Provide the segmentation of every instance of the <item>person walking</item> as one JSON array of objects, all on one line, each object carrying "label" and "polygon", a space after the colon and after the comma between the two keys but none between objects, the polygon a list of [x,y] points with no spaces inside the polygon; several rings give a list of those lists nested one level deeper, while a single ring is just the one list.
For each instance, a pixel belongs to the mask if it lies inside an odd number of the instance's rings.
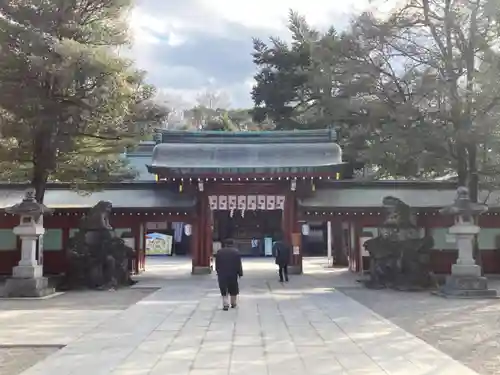
[{"label": "person walking", "polygon": [[[215,268],[217,273],[218,283],[223,303],[223,310],[227,311],[230,305],[232,309],[237,307],[237,297],[239,294],[239,284],[238,279],[243,276],[241,256],[239,252],[234,245],[234,241],[231,239],[226,239],[223,243],[222,247],[215,255]],[[228,299],[228,294],[230,297],[230,302]]]},{"label": "person walking", "polygon": [[273,252],[275,256],[275,262],[278,266],[279,280],[280,282],[289,281],[288,272],[288,267],[290,260],[290,249],[288,245],[282,240],[282,236],[279,235],[273,246]]}]

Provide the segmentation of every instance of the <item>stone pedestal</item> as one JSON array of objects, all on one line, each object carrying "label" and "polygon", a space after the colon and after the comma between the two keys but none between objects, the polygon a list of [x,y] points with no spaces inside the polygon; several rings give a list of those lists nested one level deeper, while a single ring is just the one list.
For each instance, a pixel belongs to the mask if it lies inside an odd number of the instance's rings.
[{"label": "stone pedestal", "polygon": [[460,276],[451,274],[447,277],[445,285],[441,287],[438,293],[444,297],[465,298],[497,298],[497,291],[493,289],[488,289],[487,279],[485,277],[477,276]]},{"label": "stone pedestal", "polygon": [[14,278],[14,277],[7,280],[4,290],[4,298],[38,298],[47,296],[51,295],[55,293],[55,289],[50,287],[48,281],[47,277],[31,278]]},{"label": "stone pedestal", "polygon": [[302,266],[300,265],[289,265],[288,268],[288,273],[291,275],[299,275],[303,273]]},{"label": "stone pedestal", "polygon": [[481,269],[475,262],[473,255],[473,240],[475,235],[479,233],[480,229],[479,227],[470,223],[460,222],[450,228],[449,233],[455,236],[459,252],[456,264],[452,265],[451,275],[447,277],[445,285],[440,288],[438,294],[445,297],[466,298],[497,298],[497,290],[488,289],[487,279],[481,276]]},{"label": "stone pedestal", "polygon": [[39,265],[18,265],[13,268],[12,276],[13,278],[22,279],[40,278],[43,277],[43,266]]},{"label": "stone pedestal", "polygon": [[192,269],[192,275],[206,275],[211,274],[212,270],[212,269],[209,265],[208,267],[202,266],[193,266]]},{"label": "stone pedestal", "polygon": [[21,238],[21,259],[16,267],[14,267],[12,277],[7,280],[4,291],[4,297],[42,297],[55,293],[54,288],[49,287],[48,279],[43,276],[43,266],[38,264],[36,257],[36,247],[38,238],[45,233],[43,226],[32,223],[28,225],[21,225],[14,228],[13,232]]}]

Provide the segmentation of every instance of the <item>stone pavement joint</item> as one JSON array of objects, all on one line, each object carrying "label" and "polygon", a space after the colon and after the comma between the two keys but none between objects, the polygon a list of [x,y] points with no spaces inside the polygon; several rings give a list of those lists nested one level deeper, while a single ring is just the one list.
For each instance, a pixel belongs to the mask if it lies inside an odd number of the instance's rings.
[{"label": "stone pavement joint", "polygon": [[159,290],[124,311],[112,316],[56,353],[21,374],[26,375],[158,375],[170,374],[183,375],[285,375],[476,375],[478,374],[376,314],[367,308],[331,287],[329,277],[310,275],[295,276],[286,286],[279,284],[272,266],[261,270],[259,262],[245,261],[245,276],[242,280],[239,308],[225,312],[221,310],[215,277],[193,277],[167,283]]}]

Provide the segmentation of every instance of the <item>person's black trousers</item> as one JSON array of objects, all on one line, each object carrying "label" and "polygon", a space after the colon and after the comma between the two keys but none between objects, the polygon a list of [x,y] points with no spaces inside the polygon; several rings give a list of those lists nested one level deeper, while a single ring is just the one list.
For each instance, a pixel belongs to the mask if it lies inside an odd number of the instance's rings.
[{"label": "person's black trousers", "polygon": [[223,277],[219,276],[218,281],[220,292],[223,297],[228,295],[233,296],[233,297],[238,295],[239,293],[239,287],[238,278],[237,276],[231,277]]},{"label": "person's black trousers", "polygon": [[280,282],[287,281],[289,280],[288,275],[288,265],[286,264],[279,264],[279,268],[278,273],[279,271],[279,276]]}]

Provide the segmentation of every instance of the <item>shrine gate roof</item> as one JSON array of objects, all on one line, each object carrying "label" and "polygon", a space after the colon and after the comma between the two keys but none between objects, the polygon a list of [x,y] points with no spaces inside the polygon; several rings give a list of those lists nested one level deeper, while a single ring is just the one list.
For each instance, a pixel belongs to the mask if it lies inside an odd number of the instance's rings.
[{"label": "shrine gate roof", "polygon": [[[308,197],[298,199],[298,203],[305,211],[320,211],[324,209],[366,209],[382,207],[382,199],[390,195],[398,198],[412,207],[417,208],[440,208],[452,203],[456,195],[456,184],[445,182],[374,181],[363,181],[348,180],[344,181],[334,181],[322,184]],[[125,182],[119,183],[107,184],[100,190],[85,195],[71,189],[70,184],[56,183],[50,183],[45,195],[44,203],[54,209],[69,209],[88,208],[93,206],[100,200],[110,201],[116,209],[143,209],[166,208],[190,209],[196,205],[196,197],[186,193],[180,193],[168,189],[166,184],[151,182]],[[20,202],[28,185],[24,184],[0,184],[0,210]],[[480,191],[479,200],[486,203],[492,211],[500,209],[500,190],[493,191]]]},{"label": "shrine gate roof", "polygon": [[148,168],[151,173],[167,173],[173,175],[183,175],[233,173],[302,173],[335,172],[334,168],[342,164],[342,150],[335,142],[335,132],[331,130],[301,131],[232,132],[212,131],[161,131],[161,143],[157,144],[153,151],[152,161]]},{"label": "shrine gate roof", "polygon": [[[48,207],[56,209],[75,208],[91,208],[101,200],[111,202],[114,208],[140,209],[155,208],[172,208],[187,209],[193,207],[196,203],[196,198],[185,194],[181,194],[167,190],[163,187],[156,184],[151,184],[133,183],[131,184],[119,184],[104,187],[102,190],[83,194],[71,189],[63,184],[56,184],[49,186],[45,194],[44,202]],[[19,184],[5,185],[0,186],[0,210],[20,202],[23,198],[26,187]]]},{"label": "shrine gate roof", "polygon": [[[299,205],[305,209],[312,210],[319,210],[334,207],[340,209],[358,208],[356,209],[382,207],[382,201],[384,197],[391,196],[398,198],[411,207],[418,208],[439,208],[451,204],[456,197],[456,182],[424,182],[396,181],[335,181],[326,184],[316,190],[311,196],[298,200]],[[500,209],[500,190],[493,191],[480,191],[478,200],[487,204],[492,209]]]}]

